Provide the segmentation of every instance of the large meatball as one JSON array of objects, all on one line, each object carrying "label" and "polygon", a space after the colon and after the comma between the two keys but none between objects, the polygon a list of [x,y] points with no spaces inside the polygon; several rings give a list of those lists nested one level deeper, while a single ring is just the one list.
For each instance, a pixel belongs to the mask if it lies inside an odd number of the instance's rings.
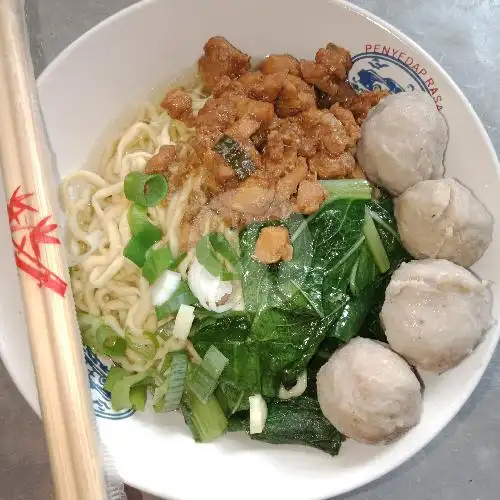
[{"label": "large meatball", "polygon": [[333,425],[346,436],[361,442],[372,444],[389,442],[399,437],[419,422],[421,411],[421,385],[411,368],[403,359],[384,344],[366,338],[355,338],[336,351],[318,373],[317,380],[318,399],[323,413]]},{"label": "large meatball", "polygon": [[438,112],[431,96],[425,92],[404,92],[386,97],[370,112],[362,127],[361,139],[358,143],[357,153],[359,162],[369,180],[381,186],[394,195],[398,195],[421,180],[441,178],[444,172],[443,159],[448,138],[447,125],[442,115]]},{"label": "large meatball", "polygon": [[402,264],[393,275],[386,291],[385,301],[381,313],[381,319],[390,347],[417,367],[439,373],[452,368],[472,352],[491,323],[492,298],[487,283],[481,281],[464,268],[445,260],[428,259]]},{"label": "large meatball", "polygon": [[395,202],[395,213],[402,242],[412,256],[420,259],[429,257],[446,259],[468,268],[480,258],[492,240],[493,218],[483,204],[465,187],[453,179],[440,179],[419,182],[407,190]]}]

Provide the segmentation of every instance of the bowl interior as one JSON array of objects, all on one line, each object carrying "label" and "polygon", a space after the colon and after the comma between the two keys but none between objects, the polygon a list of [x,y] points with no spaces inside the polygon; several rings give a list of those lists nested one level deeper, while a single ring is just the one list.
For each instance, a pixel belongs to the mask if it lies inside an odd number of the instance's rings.
[{"label": "bowl interior", "polygon": [[[120,13],[85,35],[62,54],[44,73],[39,81],[40,98],[51,144],[60,176],[84,165],[110,127],[116,130],[138,103],[151,97],[184,68],[190,67],[199,56],[205,41],[212,35],[221,34],[250,55],[262,57],[270,53],[290,53],[300,58],[311,58],[317,49],[330,41],[348,48],[355,57],[350,79],[360,89],[386,88],[397,91],[419,88],[429,91],[447,119],[451,132],[446,158],[446,175],[456,177],[475,192],[499,221],[500,213],[498,164],[492,147],[475,113],[452,81],[423,50],[392,28],[362,11],[342,2],[289,0],[241,2],[186,0],[181,4],[168,0],[153,0],[140,3]],[[491,331],[473,355],[457,368],[440,377],[424,375],[426,390],[421,424],[393,445],[374,448],[347,441],[336,459],[304,447],[259,445],[239,435],[227,436],[213,444],[195,445],[179,415],[129,414],[114,419],[104,408],[98,422],[102,437],[114,458],[119,472],[126,481],[141,488],[172,499],[216,498],[220,500],[260,498],[287,498],[291,500],[309,500],[330,497],[355,488],[391,470],[422,448],[456,413],[473,390],[488,363],[498,338],[497,329]],[[7,279],[0,285],[0,352],[16,382],[32,406],[36,407],[36,393],[18,290],[12,291],[15,280],[14,264],[10,262]],[[500,270],[495,257],[500,251],[499,228],[497,224],[492,245],[474,269],[482,277],[494,282],[495,318],[499,312],[498,289]],[[93,396],[97,410],[102,409],[102,374],[96,360],[89,359]],[[2,234],[7,236],[7,221],[2,213],[0,221]],[[10,249],[0,248],[1,258],[11,259]]]}]

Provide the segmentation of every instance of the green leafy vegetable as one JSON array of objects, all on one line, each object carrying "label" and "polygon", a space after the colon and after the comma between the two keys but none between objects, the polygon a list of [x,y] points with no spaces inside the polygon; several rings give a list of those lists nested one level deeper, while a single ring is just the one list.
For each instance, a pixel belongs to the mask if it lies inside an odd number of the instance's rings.
[{"label": "green leafy vegetable", "polygon": [[131,172],[124,178],[124,193],[127,199],[139,205],[146,207],[151,207],[156,205],[166,197],[168,190],[168,184],[166,178],[160,174],[154,174],[150,175],[138,172]]},{"label": "green leafy vegetable", "polygon": [[228,420],[217,399],[214,395],[209,396],[206,402],[201,401],[189,388],[191,376],[193,375],[193,365],[190,365],[188,369],[186,389],[181,404],[181,409],[186,423],[189,427],[196,442],[207,442],[212,441],[226,432],[228,424]]},{"label": "green leafy vegetable", "polygon": [[227,164],[232,168],[239,179],[243,180],[248,177],[251,173],[255,171],[255,166],[253,160],[241,145],[234,139],[224,134],[213,147],[214,151],[221,155]]},{"label": "green leafy vegetable", "polygon": [[365,206],[365,219],[363,229],[367,245],[378,268],[381,273],[384,273],[388,271],[390,267],[390,262],[379,234],[375,225],[374,221],[368,208]]},{"label": "green leafy vegetable", "polygon": [[[330,423],[323,414],[316,399],[305,395],[298,398],[285,401],[277,400],[271,400],[267,402],[268,413],[264,429],[262,433],[250,435],[252,439],[263,441],[274,444],[300,444],[317,448],[331,455],[337,455],[344,438]],[[230,418],[229,430],[234,431],[248,430],[248,419],[241,415]]]},{"label": "green leafy vegetable", "polygon": [[213,344],[229,361],[220,377],[216,393],[217,398],[227,415],[230,415],[242,409],[248,409],[248,397],[253,394],[260,393],[261,381],[259,356],[257,350],[248,339],[250,335],[252,320],[251,316],[245,313],[229,313],[219,314],[204,312],[198,315],[191,331],[191,340],[198,354],[203,357]]}]

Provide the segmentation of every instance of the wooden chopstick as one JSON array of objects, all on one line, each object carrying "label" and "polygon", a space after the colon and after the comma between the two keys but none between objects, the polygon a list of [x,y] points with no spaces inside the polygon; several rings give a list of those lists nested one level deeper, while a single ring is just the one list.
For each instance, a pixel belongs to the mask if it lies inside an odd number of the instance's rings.
[{"label": "wooden chopstick", "polygon": [[20,0],[0,0],[0,164],[5,190],[10,227],[24,304],[25,316],[30,338],[31,350],[37,381],[39,398],[51,463],[56,498],[60,500],[100,500],[105,498],[102,474],[97,447],[87,378],[68,275],[60,243],[62,235],[52,216],[56,211],[54,188],[57,182],[53,175],[51,159],[43,128],[32,65],[27,46],[23,7]]}]

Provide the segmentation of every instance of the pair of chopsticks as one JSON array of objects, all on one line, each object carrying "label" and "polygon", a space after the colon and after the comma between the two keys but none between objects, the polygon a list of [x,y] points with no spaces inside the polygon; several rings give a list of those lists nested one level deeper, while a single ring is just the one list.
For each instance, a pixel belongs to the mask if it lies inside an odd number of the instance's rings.
[{"label": "pair of chopsticks", "polygon": [[61,233],[52,216],[56,210],[51,158],[42,123],[31,59],[28,50],[23,6],[21,0],[0,0],[0,165],[2,173],[13,245],[17,265],[38,388],[39,399],[52,468],[55,495],[58,500],[101,500],[105,498],[101,466],[98,453],[86,372],[66,265],[60,243]]}]

